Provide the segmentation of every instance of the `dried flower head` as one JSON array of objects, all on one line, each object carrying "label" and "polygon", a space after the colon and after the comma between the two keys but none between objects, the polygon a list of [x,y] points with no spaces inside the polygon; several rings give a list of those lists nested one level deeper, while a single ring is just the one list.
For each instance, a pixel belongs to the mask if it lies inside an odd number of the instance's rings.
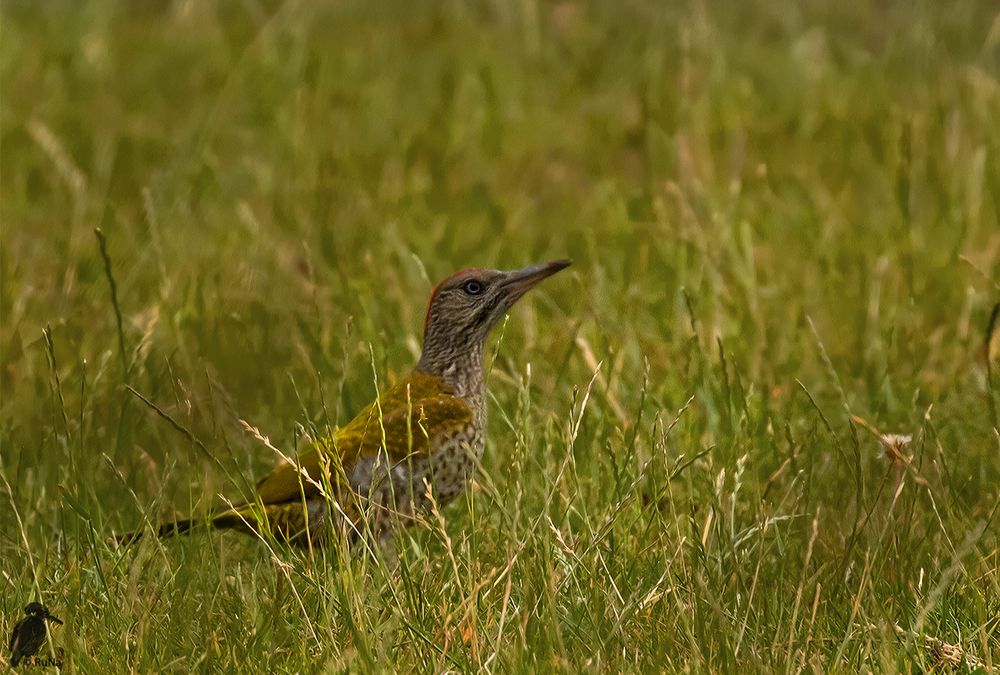
[{"label": "dried flower head", "polygon": [[907,451],[912,441],[912,435],[890,434],[880,434],[879,439],[882,444],[885,456],[893,463],[909,463],[910,457]]},{"label": "dried flower head", "polygon": [[912,435],[894,434],[883,434],[872,424],[857,415],[852,415],[851,419],[856,424],[867,430],[879,440],[883,448],[884,456],[891,461],[893,465],[907,464],[911,461],[907,451],[912,442]]}]

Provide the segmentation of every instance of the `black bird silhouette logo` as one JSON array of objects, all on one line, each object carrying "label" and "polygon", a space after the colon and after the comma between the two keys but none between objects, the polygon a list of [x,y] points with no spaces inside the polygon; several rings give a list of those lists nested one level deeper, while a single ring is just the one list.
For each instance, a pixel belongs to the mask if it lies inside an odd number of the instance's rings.
[{"label": "black bird silhouette logo", "polygon": [[62,621],[51,614],[43,604],[32,602],[26,606],[24,610],[26,617],[20,620],[13,628],[8,645],[11,652],[11,665],[16,667],[23,658],[34,656],[39,650],[45,640],[47,630],[46,621],[52,621],[60,625]]}]

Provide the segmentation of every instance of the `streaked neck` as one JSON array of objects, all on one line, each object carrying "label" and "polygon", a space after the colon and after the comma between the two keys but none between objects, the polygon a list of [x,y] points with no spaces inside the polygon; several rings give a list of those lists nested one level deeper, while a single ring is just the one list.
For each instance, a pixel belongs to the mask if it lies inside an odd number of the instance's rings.
[{"label": "streaked neck", "polygon": [[483,374],[483,345],[464,345],[460,347],[446,343],[425,344],[421,357],[415,369],[430,374],[440,376],[449,387],[460,397],[471,400],[481,400],[483,396],[484,379]]}]

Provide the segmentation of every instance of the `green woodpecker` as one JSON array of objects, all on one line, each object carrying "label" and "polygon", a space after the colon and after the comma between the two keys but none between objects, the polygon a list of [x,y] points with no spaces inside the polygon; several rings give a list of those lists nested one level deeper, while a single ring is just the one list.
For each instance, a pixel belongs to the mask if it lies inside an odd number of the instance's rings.
[{"label": "green woodpecker", "polygon": [[[461,271],[444,280],[432,291],[426,315],[421,358],[414,369],[330,437],[314,443],[292,462],[282,462],[257,483],[254,501],[216,510],[203,517],[165,523],[154,530],[160,538],[185,533],[200,525],[266,535],[291,543],[309,546],[331,542],[338,533],[353,541],[369,532],[382,538],[394,524],[412,522],[414,516],[430,507],[432,497],[442,508],[465,489],[483,452],[487,422],[486,393],[483,369],[483,350],[492,328],[527,291],[546,278],[570,266],[570,261],[560,260],[511,271],[473,269]],[[142,536],[141,531],[116,537],[122,542],[133,542]]]}]

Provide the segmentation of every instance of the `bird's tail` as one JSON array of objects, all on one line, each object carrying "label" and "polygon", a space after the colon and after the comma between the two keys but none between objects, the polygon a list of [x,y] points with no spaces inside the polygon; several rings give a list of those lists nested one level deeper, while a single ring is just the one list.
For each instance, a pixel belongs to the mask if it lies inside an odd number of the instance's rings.
[{"label": "bird's tail", "polygon": [[[198,521],[191,519],[180,519],[159,525],[153,531],[158,539],[168,538],[177,535],[187,534],[205,521]],[[134,544],[143,538],[150,531],[143,529],[139,529],[134,531],[112,535],[113,539],[119,544],[124,545]]]},{"label": "bird's tail", "polygon": [[125,545],[136,543],[148,534],[153,533],[158,539],[164,539],[179,535],[185,535],[193,531],[208,529],[234,529],[245,530],[249,529],[248,518],[252,518],[250,511],[251,505],[244,505],[237,507],[226,507],[200,518],[175,519],[161,524],[151,529],[141,529],[121,534],[115,534],[111,536],[118,544]]},{"label": "bird's tail", "polygon": [[[255,533],[291,543],[304,544],[319,540],[323,535],[326,503],[314,499],[304,509],[301,503],[293,501],[259,506],[251,503],[221,509],[200,518],[172,520],[152,528],[112,535],[113,539],[120,545],[131,545],[151,534],[160,539],[211,529],[239,531],[245,533]],[[358,522],[354,520],[349,527],[356,532]],[[312,532],[312,540],[307,532]]]}]

